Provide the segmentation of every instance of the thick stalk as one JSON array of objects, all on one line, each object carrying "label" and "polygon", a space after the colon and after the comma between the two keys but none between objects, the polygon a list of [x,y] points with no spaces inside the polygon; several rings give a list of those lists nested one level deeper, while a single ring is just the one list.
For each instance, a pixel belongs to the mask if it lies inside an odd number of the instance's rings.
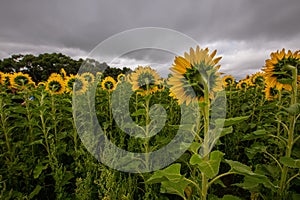
[{"label": "thick stalk", "polygon": [[[286,148],[286,157],[291,157],[292,149],[293,148],[294,132],[296,121],[296,116],[292,114],[290,114],[289,117],[289,123],[288,140]],[[292,87],[291,105],[297,103],[297,68],[289,65],[286,67],[292,71],[293,78]],[[287,186],[287,181],[286,183],[288,171],[289,168],[286,166],[284,166],[282,171],[280,185],[280,194],[282,197]]]}]

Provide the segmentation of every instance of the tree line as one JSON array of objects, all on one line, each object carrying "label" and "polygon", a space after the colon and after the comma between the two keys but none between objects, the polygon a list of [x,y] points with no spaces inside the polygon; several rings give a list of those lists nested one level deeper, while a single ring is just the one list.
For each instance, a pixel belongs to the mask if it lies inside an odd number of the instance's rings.
[{"label": "tree line", "polygon": [[131,71],[131,69],[127,67],[123,67],[122,69],[108,66],[105,62],[101,63],[93,59],[88,58],[84,59],[75,60],[70,57],[65,55],[61,53],[44,53],[36,56],[31,54],[24,55],[20,54],[13,55],[8,58],[0,59],[0,71],[6,73],[22,72],[30,75],[34,82],[46,81],[52,73],[60,73],[61,67],[66,71],[67,75],[72,74],[76,74],[83,64],[86,71],[93,70],[91,67],[96,69],[97,71],[101,71],[105,70],[103,73],[104,77],[107,76],[111,76],[116,79],[119,73],[125,74]]}]

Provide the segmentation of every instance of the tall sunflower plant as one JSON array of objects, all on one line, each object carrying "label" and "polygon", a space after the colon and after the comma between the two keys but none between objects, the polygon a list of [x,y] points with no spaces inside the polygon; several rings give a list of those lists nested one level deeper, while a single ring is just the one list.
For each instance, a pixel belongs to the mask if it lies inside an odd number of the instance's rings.
[{"label": "tall sunflower plant", "polygon": [[[272,189],[272,193],[271,195],[278,199],[292,199],[293,194],[290,189],[299,177],[300,175],[300,162],[299,151],[296,147],[299,143],[300,138],[299,129],[300,107],[298,93],[300,63],[300,51],[286,51],[283,49],[280,51],[274,52],[270,54],[270,58],[266,60],[263,70],[265,73],[264,77],[266,85],[264,90],[267,101],[277,101],[277,109],[274,110],[274,118],[269,119],[277,122],[277,129],[264,130],[264,134],[266,142],[263,146],[254,145],[247,151],[257,153],[261,153],[270,159],[274,164],[274,171],[276,170],[280,173],[272,173],[269,179],[273,182],[275,188]],[[258,169],[268,165],[270,163],[263,164],[261,163],[254,167]],[[268,170],[260,170],[260,174],[264,175],[269,174]],[[239,186],[245,187],[249,183],[249,179]],[[270,138],[275,138],[277,142],[274,143]],[[248,190],[257,190],[257,188],[253,187]],[[277,147],[273,147],[275,143]]]},{"label": "tall sunflower plant", "polygon": [[[185,53],[183,57],[180,56],[175,58],[174,63],[171,69],[173,73],[168,82],[170,89],[170,96],[176,99],[179,105],[198,105],[198,110],[199,114],[198,123],[195,130],[191,130],[196,137],[188,149],[189,156],[184,163],[177,162],[164,169],[155,172],[146,182],[150,184],[157,183],[161,183],[161,192],[179,195],[184,199],[199,199],[203,200],[207,199],[209,189],[212,184],[221,182],[220,178],[232,174],[241,174],[245,176],[255,175],[248,166],[236,161],[228,160],[223,160],[224,153],[218,150],[214,150],[213,147],[221,136],[232,133],[232,125],[239,123],[249,117],[240,117],[225,119],[220,113],[224,112],[222,102],[226,102],[223,91],[222,82],[220,75],[218,63],[221,57],[215,58],[216,50],[209,54],[209,48],[201,49],[198,45],[195,49],[191,48],[189,53]],[[222,161],[230,165],[231,169],[224,173],[219,173],[219,169]],[[190,172],[183,176],[180,172],[183,165],[188,165]]]}]

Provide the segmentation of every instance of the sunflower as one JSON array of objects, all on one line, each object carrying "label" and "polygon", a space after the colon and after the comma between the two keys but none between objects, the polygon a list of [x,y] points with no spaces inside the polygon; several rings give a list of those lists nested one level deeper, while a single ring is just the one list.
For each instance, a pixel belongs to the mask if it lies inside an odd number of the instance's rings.
[{"label": "sunflower", "polygon": [[89,83],[87,84],[89,84],[93,83],[95,79],[94,75],[92,73],[88,72],[85,72],[80,75]]},{"label": "sunflower", "polygon": [[116,82],[111,76],[107,76],[101,83],[102,89],[105,90],[109,91],[110,92],[116,89]]},{"label": "sunflower", "polygon": [[230,75],[227,75],[223,77],[222,80],[223,84],[225,87],[232,86],[235,84],[235,78],[234,77]]},{"label": "sunflower", "polygon": [[2,85],[3,85],[9,88],[11,87],[11,81],[10,81],[12,74],[6,73],[2,75],[4,76],[1,77],[1,81]]},{"label": "sunflower", "polygon": [[73,92],[74,90],[75,94],[79,94],[80,95],[85,93],[87,89],[88,83],[84,78],[84,77],[81,76],[77,74],[75,77],[75,81],[73,87]]},{"label": "sunflower", "polygon": [[253,74],[250,78],[252,84],[259,87],[263,87],[264,86],[265,78],[265,74],[262,72],[258,72],[254,74]]},{"label": "sunflower", "polygon": [[30,76],[27,74],[23,74],[22,72],[19,72],[12,74],[10,78],[10,85],[14,88],[22,87],[31,85],[34,86],[35,84],[32,80]]},{"label": "sunflower", "polygon": [[0,72],[0,84],[3,85],[4,85],[4,80],[5,74],[2,72]]},{"label": "sunflower", "polygon": [[170,86],[171,96],[176,96],[179,104],[187,103],[185,104],[188,105],[191,103],[200,102],[204,101],[205,91],[206,87],[208,91],[210,100],[214,98],[214,93],[222,90],[222,81],[220,77],[220,73],[218,71],[221,65],[216,65],[222,57],[214,58],[216,54],[216,50],[209,54],[209,48],[201,49],[198,45],[195,50],[191,48],[189,54],[185,52],[184,57],[180,56],[175,58],[173,66],[171,67],[171,71],[173,72],[172,76],[169,78],[168,83]]},{"label": "sunflower", "polygon": [[237,83],[236,88],[244,90],[248,88],[250,86],[251,86],[250,80],[248,79],[243,79],[245,80],[241,80]]},{"label": "sunflower", "polygon": [[96,78],[97,80],[101,80],[101,78],[103,74],[102,72],[96,72]]},{"label": "sunflower", "polygon": [[61,76],[63,80],[66,80],[67,76],[67,74],[65,70],[63,69],[65,68],[61,68],[60,73]]},{"label": "sunflower", "polygon": [[46,87],[46,82],[40,82],[37,84],[37,88],[40,88],[45,89]]},{"label": "sunflower", "polygon": [[64,93],[65,89],[65,83],[61,76],[51,76],[53,77],[49,77],[46,84],[46,90],[50,92],[52,94],[60,94]]},{"label": "sunflower", "polygon": [[117,78],[118,82],[121,82],[126,80],[126,75],[125,75],[122,73],[118,75]]},{"label": "sunflower", "polygon": [[263,91],[265,94],[265,98],[269,101],[271,101],[277,98],[278,98],[279,94],[279,90],[276,87],[272,86],[271,86],[267,84],[264,90]]},{"label": "sunflower", "polygon": [[151,94],[157,91],[158,87],[156,86],[160,84],[160,80],[159,82],[160,77],[156,70],[150,68],[150,66],[146,66],[146,67],[139,66],[133,73],[131,73],[129,78],[131,83],[132,83],[132,89],[133,91],[137,91],[137,93],[142,95],[142,96],[146,95]]},{"label": "sunflower", "polygon": [[[297,67],[298,71],[300,70],[300,52],[299,50],[293,53],[289,50],[286,54],[284,47],[281,51],[273,52],[270,54],[271,58],[267,60],[265,66],[263,70],[266,74],[265,78],[266,84],[267,82],[270,87],[275,87],[279,90],[285,89],[289,91],[293,90],[292,89],[291,82],[292,84],[292,71],[288,69],[284,66],[289,65],[296,67]],[[300,78],[298,75],[297,79],[300,80]]]},{"label": "sunflower", "polygon": [[66,92],[71,93],[73,92],[73,86],[76,80],[76,76],[72,74],[69,76],[68,76],[65,78]]}]

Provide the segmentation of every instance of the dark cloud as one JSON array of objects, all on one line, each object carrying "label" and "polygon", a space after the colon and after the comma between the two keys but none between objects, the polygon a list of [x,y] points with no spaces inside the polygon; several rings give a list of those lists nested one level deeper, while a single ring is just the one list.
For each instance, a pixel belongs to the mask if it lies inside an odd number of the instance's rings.
[{"label": "dark cloud", "polygon": [[[129,29],[148,26],[170,28],[184,33],[198,41],[200,45],[218,49],[223,58],[222,63],[226,72],[234,73],[239,76],[260,68],[270,52],[284,47],[291,50],[299,49],[300,41],[299,15],[300,0],[244,0],[178,1],[170,0],[136,1],[132,0],[122,1],[113,0],[109,1],[101,1],[97,0],[85,1],[76,0],[68,1],[54,0],[50,1],[42,0],[31,0],[23,1],[9,0],[1,3],[0,10],[0,58],[6,57],[12,54],[21,53],[42,53],[50,51],[59,51],[74,57],[85,57],[98,43],[115,34]],[[126,56],[130,60],[153,62],[157,59],[159,64],[164,60],[169,60],[168,56],[164,59],[155,54],[141,52]],[[242,70],[234,72],[238,68]],[[127,59],[123,59],[124,64]]]}]

